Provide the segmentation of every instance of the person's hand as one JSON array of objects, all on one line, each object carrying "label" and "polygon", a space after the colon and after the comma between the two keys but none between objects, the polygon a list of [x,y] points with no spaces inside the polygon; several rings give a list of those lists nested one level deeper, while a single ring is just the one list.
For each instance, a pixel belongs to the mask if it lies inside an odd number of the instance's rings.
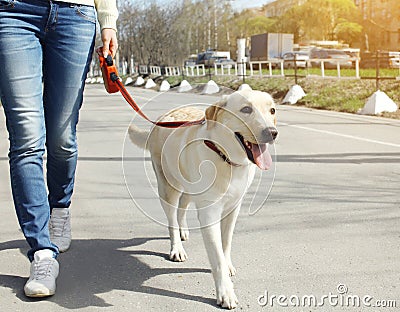
[{"label": "person's hand", "polygon": [[114,29],[104,28],[101,33],[101,37],[103,44],[102,48],[97,49],[97,53],[101,55],[102,53],[104,57],[107,57],[110,52],[113,58],[114,58],[118,48],[118,44],[117,39],[116,32]]}]

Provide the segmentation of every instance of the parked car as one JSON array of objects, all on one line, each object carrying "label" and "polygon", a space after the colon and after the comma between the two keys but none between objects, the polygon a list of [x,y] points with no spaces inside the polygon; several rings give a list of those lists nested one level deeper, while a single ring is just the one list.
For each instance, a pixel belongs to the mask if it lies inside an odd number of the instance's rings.
[{"label": "parked car", "polygon": [[400,69],[400,52],[389,52],[389,58],[390,56],[389,63],[389,67],[391,68]]},{"label": "parked car", "polygon": [[222,68],[229,69],[227,68],[232,68],[234,67],[236,63],[231,59],[227,59],[222,58],[215,60],[214,64],[218,66],[222,66]]},{"label": "parked car", "polygon": [[196,66],[197,61],[198,57],[197,54],[191,54],[184,62],[184,66],[187,67],[192,67]]},{"label": "parked car", "polygon": [[327,69],[337,69],[337,63],[339,63],[341,68],[352,68],[353,64],[349,55],[345,52],[341,50],[331,49],[324,49],[316,48],[311,50],[309,55],[310,63],[312,67],[320,67],[322,61],[318,61],[315,59],[320,59],[324,60],[324,67]]},{"label": "parked car", "polygon": [[188,60],[184,61],[184,66],[187,67],[195,67],[196,65],[196,61],[194,60]]},{"label": "parked car", "polygon": [[390,62],[389,67],[390,65],[390,68],[400,69],[400,58],[391,58],[389,62]]},{"label": "parked car", "polygon": [[356,60],[360,61],[360,49],[356,48],[345,48],[341,51],[343,51],[351,58],[352,62],[352,67],[355,68],[356,66],[357,61]]},{"label": "parked car", "polygon": [[296,62],[297,68],[306,68],[308,67],[308,63],[309,57],[308,52],[304,52],[300,51],[299,52],[295,51],[296,52],[291,52],[283,54],[284,66],[286,68],[295,68],[295,60],[296,58]]}]

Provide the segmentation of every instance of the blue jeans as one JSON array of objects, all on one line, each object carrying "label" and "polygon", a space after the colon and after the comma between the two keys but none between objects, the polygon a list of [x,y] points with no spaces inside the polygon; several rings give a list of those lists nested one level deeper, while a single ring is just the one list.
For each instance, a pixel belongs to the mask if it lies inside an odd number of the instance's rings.
[{"label": "blue jeans", "polygon": [[[9,151],[10,175],[14,203],[19,223],[30,247],[28,257],[32,261],[34,252],[41,249],[52,249],[56,257],[59,249],[50,242],[48,226],[51,208],[66,208],[70,206],[77,160],[76,127],[83,98],[84,83],[93,52],[96,24],[96,13],[94,7],[78,5],[46,0],[0,0],[0,95],[6,118],[6,124],[9,135],[10,147]],[[47,151],[47,180],[44,176],[43,157],[45,150]]]}]

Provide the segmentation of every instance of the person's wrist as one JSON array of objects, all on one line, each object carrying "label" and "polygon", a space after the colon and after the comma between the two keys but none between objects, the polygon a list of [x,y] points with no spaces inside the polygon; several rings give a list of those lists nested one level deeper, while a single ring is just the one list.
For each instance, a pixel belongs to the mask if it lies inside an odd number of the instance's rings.
[{"label": "person's wrist", "polygon": [[111,27],[103,27],[101,31],[102,31],[102,32],[106,30],[106,31],[111,30],[115,32],[116,34],[117,30]]}]

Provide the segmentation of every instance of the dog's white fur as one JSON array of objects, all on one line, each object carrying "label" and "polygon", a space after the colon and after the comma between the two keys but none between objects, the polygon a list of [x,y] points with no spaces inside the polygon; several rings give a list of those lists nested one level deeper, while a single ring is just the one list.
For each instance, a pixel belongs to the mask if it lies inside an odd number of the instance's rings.
[{"label": "dog's white fur", "polygon": [[[231,260],[231,244],[234,227],[244,195],[253,179],[256,167],[248,158],[243,146],[236,137],[234,133],[240,133],[246,141],[266,143],[264,129],[275,129],[276,120],[274,100],[267,93],[245,89],[224,98],[206,110],[206,124],[174,129],[155,127],[149,132],[141,130],[132,125],[128,130],[131,141],[138,146],[149,150],[157,179],[160,200],[168,220],[171,244],[170,259],[174,261],[184,261],[188,258],[181,242],[189,238],[189,233],[185,215],[189,203],[193,202],[196,206],[204,242],[211,265],[216,288],[217,304],[230,309],[237,307],[237,300],[230,277],[236,272]],[[196,120],[204,116],[204,112],[193,108],[181,108],[164,115],[160,120]],[[223,160],[221,156],[206,146],[204,140],[212,141],[230,160],[231,164]],[[252,107],[251,112],[243,111],[243,107]]]}]

